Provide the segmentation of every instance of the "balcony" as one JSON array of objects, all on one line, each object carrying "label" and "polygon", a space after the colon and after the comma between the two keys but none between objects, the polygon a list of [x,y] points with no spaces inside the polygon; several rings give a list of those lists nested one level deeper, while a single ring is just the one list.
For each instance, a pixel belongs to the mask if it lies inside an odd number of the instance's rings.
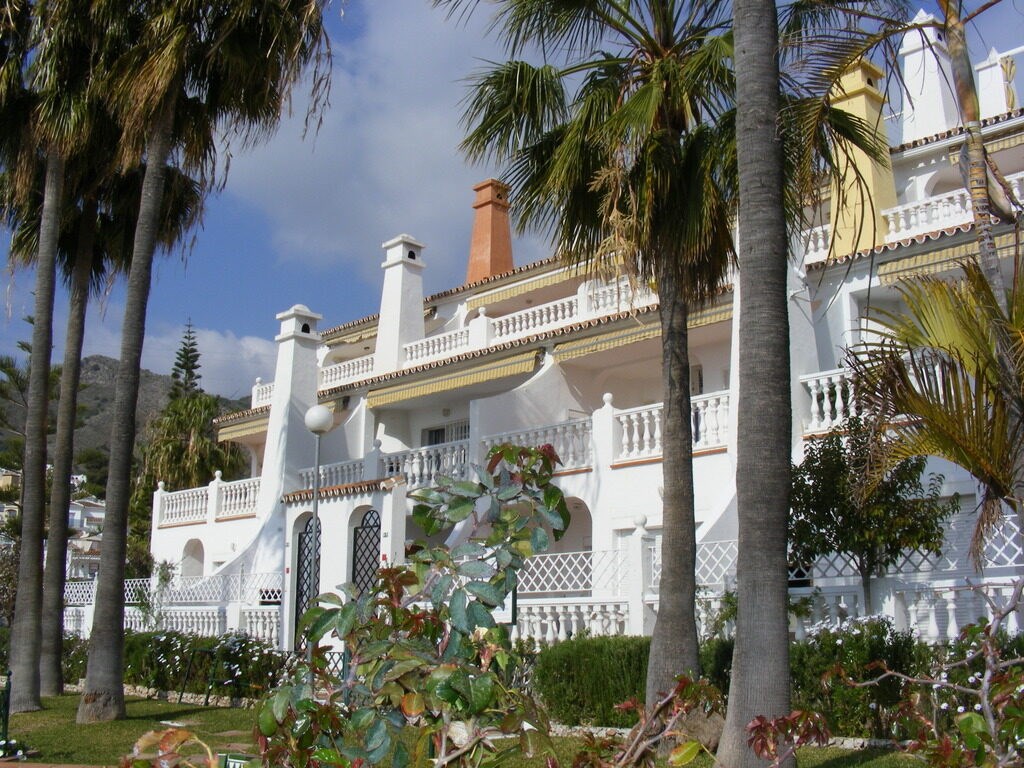
[{"label": "balcony", "polygon": [[[973,210],[968,190],[962,188],[881,211],[888,224],[886,242],[891,243],[929,233],[972,222]],[[1018,173],[1006,177],[1016,199],[1024,201],[1024,173]]]},{"label": "balcony", "polygon": [[154,508],[158,527],[168,527],[251,518],[256,513],[260,482],[258,477],[229,482],[221,481],[221,471],[216,471],[214,479],[208,486],[173,492],[165,492],[162,480],[154,497]]}]

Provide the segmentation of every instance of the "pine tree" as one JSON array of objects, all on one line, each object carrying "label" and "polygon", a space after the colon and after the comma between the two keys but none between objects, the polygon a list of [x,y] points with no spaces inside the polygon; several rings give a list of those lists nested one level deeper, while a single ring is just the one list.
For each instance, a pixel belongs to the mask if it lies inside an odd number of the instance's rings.
[{"label": "pine tree", "polygon": [[187,323],[181,344],[176,355],[175,362],[171,372],[171,377],[173,381],[170,393],[170,399],[173,400],[202,391],[199,382],[201,376],[198,372],[200,367],[198,346],[194,330],[190,318]]}]

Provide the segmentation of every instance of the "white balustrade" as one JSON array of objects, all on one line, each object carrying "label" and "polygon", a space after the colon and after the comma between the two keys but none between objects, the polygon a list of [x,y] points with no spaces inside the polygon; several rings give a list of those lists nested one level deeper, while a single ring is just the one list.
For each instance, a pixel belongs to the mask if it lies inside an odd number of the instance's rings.
[{"label": "white balustrade", "polygon": [[827,258],[830,246],[830,225],[825,224],[802,231],[798,243],[798,248],[803,250],[805,254],[804,260],[806,264],[818,262]]},{"label": "white balustrade", "polygon": [[[661,457],[663,449],[663,404],[657,404],[619,411],[616,416],[621,433],[621,440],[616,458],[620,461]],[[721,447],[727,444],[729,421],[729,395],[727,390],[691,398],[693,449],[698,450]]]},{"label": "white balustrade", "polygon": [[388,476],[402,474],[406,477],[407,486],[411,489],[430,486],[436,483],[436,479],[440,476],[460,478],[464,475],[468,462],[469,441],[462,440],[387,454],[383,455],[384,473]]},{"label": "white balustrade", "polygon": [[[885,242],[893,242],[968,223],[972,220],[973,210],[969,192],[965,187],[881,211],[889,226]],[[1006,177],[1017,200],[1024,200],[1024,172]]]},{"label": "white balustrade", "polygon": [[68,606],[64,608],[63,621],[63,627],[65,631],[82,638],[87,637],[87,633],[85,625],[85,611],[81,608]]},{"label": "white balustrade", "polygon": [[205,522],[207,518],[209,487],[203,487],[171,492],[166,492],[161,495],[160,504],[159,525],[163,526],[199,522]]},{"label": "white balustrade", "polygon": [[565,298],[492,319],[494,342],[504,342],[536,334],[572,323],[578,319],[579,309],[577,296]]},{"label": "white balustrade", "polygon": [[806,427],[806,433],[824,432],[844,423],[847,418],[858,415],[858,410],[853,383],[852,373],[846,369],[837,369],[803,376],[799,379],[810,395],[810,417]]},{"label": "white balustrade", "polygon": [[159,629],[209,637],[222,635],[227,631],[225,611],[221,608],[176,608],[160,610],[156,615]]},{"label": "white balustrade", "polygon": [[[365,462],[361,459],[333,463],[321,466],[320,471],[320,487],[324,488],[361,482],[364,478],[364,470]],[[308,468],[300,471],[301,480],[306,488],[313,488],[313,468]]]},{"label": "white balustrade", "polygon": [[220,484],[219,487],[220,500],[216,514],[217,520],[241,516],[253,515],[256,511],[260,485],[260,478],[251,478]]},{"label": "white balustrade", "polygon": [[274,382],[264,383],[257,377],[256,384],[252,387],[251,402],[251,408],[257,408],[271,403],[274,389]]},{"label": "white balustrade", "polygon": [[628,604],[624,601],[583,600],[558,602],[528,600],[520,600],[517,606],[517,621],[512,633],[512,640],[530,638],[537,643],[553,644],[577,636],[584,632],[594,636],[609,635],[621,635],[626,633],[628,620]]},{"label": "white balustrade", "polygon": [[249,636],[266,642],[275,646],[280,642],[280,609],[276,607],[244,608],[241,613],[241,631]]},{"label": "white balustrade", "polygon": [[588,305],[591,316],[600,316],[623,312],[648,306],[657,302],[658,298],[656,293],[645,286],[632,287],[628,280],[619,280],[614,282],[597,284],[588,292]]},{"label": "white balustrade", "polygon": [[405,365],[410,366],[429,361],[452,356],[469,349],[470,336],[468,327],[428,337],[421,340],[404,345],[405,357]]},{"label": "white balustrade", "polygon": [[485,453],[497,445],[508,443],[524,446],[535,447],[547,444],[551,445],[561,460],[561,469],[574,469],[590,467],[592,463],[592,449],[591,444],[592,418],[583,418],[530,429],[511,431],[485,437],[483,441]]},{"label": "white balustrade", "polygon": [[374,358],[373,354],[360,357],[327,366],[320,370],[320,387],[325,389],[359,380],[371,376],[373,372]]}]

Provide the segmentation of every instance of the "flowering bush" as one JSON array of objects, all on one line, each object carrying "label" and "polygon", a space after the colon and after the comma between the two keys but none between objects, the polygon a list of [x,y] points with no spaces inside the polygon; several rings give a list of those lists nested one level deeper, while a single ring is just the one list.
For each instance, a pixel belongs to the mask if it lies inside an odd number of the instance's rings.
[{"label": "flowering bush", "polygon": [[169,632],[127,633],[125,647],[125,682],[168,692],[182,690],[195,693],[205,693],[209,683],[211,693],[236,697],[259,697],[280,681],[288,660],[288,656],[265,642],[237,633],[229,633],[217,638],[207,638]]},{"label": "flowering bush", "polygon": [[825,716],[833,732],[845,736],[888,738],[902,735],[893,731],[897,718],[896,707],[903,697],[903,682],[890,677],[877,685],[863,688],[846,685],[845,679],[861,680],[876,676],[881,667],[911,676],[926,673],[932,654],[929,647],[909,633],[895,630],[890,619],[876,616],[843,621],[838,627],[827,624],[814,625],[810,630],[807,639],[791,646],[791,662],[794,706],[799,709],[818,712]]}]

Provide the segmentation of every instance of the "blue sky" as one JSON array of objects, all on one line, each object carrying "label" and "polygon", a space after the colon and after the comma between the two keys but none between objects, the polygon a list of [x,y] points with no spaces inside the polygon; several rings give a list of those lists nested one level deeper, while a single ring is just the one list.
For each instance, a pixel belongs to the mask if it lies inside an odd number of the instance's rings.
[{"label": "blue sky", "polygon": [[[459,154],[461,101],[465,93],[464,78],[485,61],[500,59],[501,50],[485,33],[488,20],[481,11],[467,22],[448,19],[425,0],[349,0],[342,8],[336,0],[329,11],[335,57],[331,103],[318,134],[302,138],[305,93],[296,91],[292,115],[266,146],[233,155],[226,189],[208,202],[204,224],[186,261],[178,253],[162,257],[155,268],[143,365],[161,374],[169,371],[186,321],[191,318],[200,346],[204,387],[227,396],[247,395],[255,377],[273,378],[275,314],[299,302],[324,315],[324,328],[375,312],[379,308],[381,243],[403,232],[425,242],[425,289],[429,294],[463,282],[472,216],[473,184],[493,174],[496,169],[468,166]],[[988,15],[971,44],[976,62],[993,46],[1002,51],[1024,43],[1024,0],[1006,0]],[[31,335],[22,318],[32,310],[32,274],[20,272],[8,276],[0,328],[0,353],[12,353],[16,341]],[[117,357],[123,292],[116,284],[91,310],[85,353]],[[515,241],[517,265],[546,256],[545,243],[537,237]],[[55,325],[55,361],[61,356],[67,297],[58,291]],[[1017,81],[1024,96],[1024,75]]]}]

